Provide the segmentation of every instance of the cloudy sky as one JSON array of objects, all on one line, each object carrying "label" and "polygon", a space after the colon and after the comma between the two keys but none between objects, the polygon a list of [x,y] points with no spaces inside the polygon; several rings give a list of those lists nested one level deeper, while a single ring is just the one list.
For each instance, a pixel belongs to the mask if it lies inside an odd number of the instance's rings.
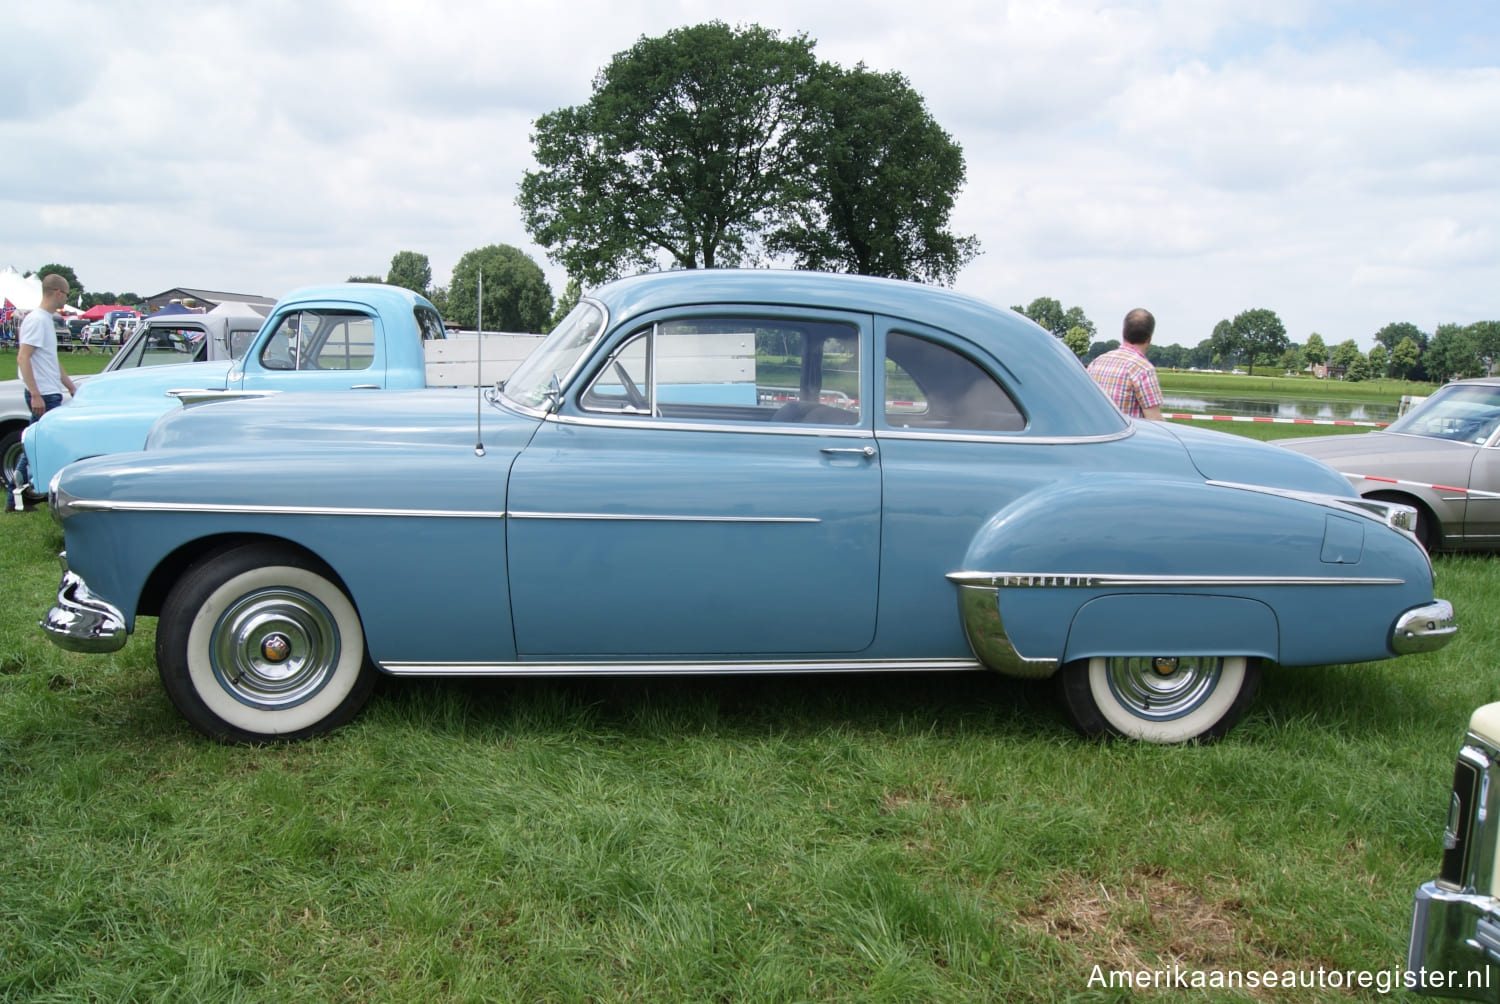
[{"label": "cloudy sky", "polygon": [[1385,323],[1410,320],[1429,333],[1437,324],[1500,318],[1500,5],[1491,0],[1042,0],[806,3],[627,0],[571,2],[220,0],[12,3],[1,26],[0,266],[71,265],[87,288],[149,295],[177,285],[279,296],[297,285],[386,272],[397,250],[426,253],[441,284],[466,250],[501,242],[533,254],[559,293],[567,278],[525,234],[514,201],[521,174],[532,166],[529,126],[540,113],[586,101],[597,69],[640,37],[715,18],[809,35],[821,59],[903,72],[965,152],[969,169],[953,228],[979,237],[984,253],[959,276],[958,289],[1007,306],[1045,295],[1084,309],[1108,338],[1127,309],[1142,304],[1158,314],[1158,341],[1197,344],[1219,320],[1255,306],[1277,310],[1293,340],[1354,338],[1365,348]]}]

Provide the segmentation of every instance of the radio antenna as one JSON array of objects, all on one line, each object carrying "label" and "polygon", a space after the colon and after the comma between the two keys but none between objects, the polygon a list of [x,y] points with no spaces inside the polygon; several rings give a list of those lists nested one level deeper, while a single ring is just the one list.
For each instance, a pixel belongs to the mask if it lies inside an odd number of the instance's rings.
[{"label": "radio antenna", "polygon": [[483,377],[482,352],[483,345],[482,304],[483,275],[480,269],[478,276],[476,314],[476,336],[478,343],[476,350],[476,438],[475,455],[482,458],[485,454],[485,449],[482,442],[482,403],[484,382]]}]

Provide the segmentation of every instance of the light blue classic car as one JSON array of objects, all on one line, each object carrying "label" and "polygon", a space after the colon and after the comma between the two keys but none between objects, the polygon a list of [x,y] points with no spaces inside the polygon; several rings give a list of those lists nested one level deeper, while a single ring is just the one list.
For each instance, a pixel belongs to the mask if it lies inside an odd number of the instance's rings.
[{"label": "light blue classic car", "polygon": [[1343,477],[1313,459],[1226,434],[1125,420],[1060,341],[1019,315],[940,288],[853,276],[716,270],[647,275],[615,282],[585,298],[502,386],[482,396],[429,391],[291,395],[186,408],[158,422],[144,451],[72,463],[51,483],[53,512],[66,531],[65,576],[43,628],[64,648],[104,653],[121,647],[140,616],[158,616],[157,661],[168,695],[192,725],[218,740],[249,743],[316,735],[350,720],[367,700],[375,675],[662,674],[986,669],[1027,678],[1056,677],[1065,710],[1081,731],[1169,743],[1222,736],[1252,700],[1262,659],[1300,666],[1371,660],[1441,648],[1455,631],[1451,605],[1434,597],[1432,564],[1410,531],[1411,508],[1357,498]]}]

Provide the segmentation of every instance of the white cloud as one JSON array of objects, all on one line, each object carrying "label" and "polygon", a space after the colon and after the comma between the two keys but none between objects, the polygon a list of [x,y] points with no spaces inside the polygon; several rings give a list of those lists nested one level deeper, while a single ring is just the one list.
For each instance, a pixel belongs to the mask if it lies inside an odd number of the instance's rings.
[{"label": "white cloud", "polygon": [[958,287],[1007,305],[1046,295],[1084,308],[1108,337],[1127,308],[1146,304],[1158,314],[1162,340],[1197,343],[1219,319],[1256,305],[1278,310],[1293,337],[1369,338],[1384,323],[1500,318],[1500,68],[1494,24],[1471,5],[1289,0],[1176,0],[828,5],[642,0],[522,7],[481,2],[263,3],[62,0],[12,11],[13,38],[47,40],[6,50],[12,90],[0,108],[7,152],[0,160],[4,255],[22,269],[57,260],[72,265],[89,288],[148,293],[181,284],[277,295],[302,283],[384,271],[397,250],[427,253],[440,282],[466,250],[502,241],[533,253],[560,290],[564,277],[526,237],[513,201],[521,174],[531,167],[529,125],[541,113],[586,100],[595,72],[639,37],[714,18],[811,35],[822,58],[903,72],[966,151],[970,174],[953,225],[980,237],[986,253],[961,276]]}]

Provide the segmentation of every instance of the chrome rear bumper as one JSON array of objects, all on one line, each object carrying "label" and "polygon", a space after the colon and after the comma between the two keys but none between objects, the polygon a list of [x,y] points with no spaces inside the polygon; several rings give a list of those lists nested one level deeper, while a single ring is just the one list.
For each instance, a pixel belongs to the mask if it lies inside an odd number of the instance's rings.
[{"label": "chrome rear bumper", "polygon": [[1392,651],[1402,655],[1435,651],[1446,645],[1458,631],[1452,604],[1446,600],[1436,599],[1432,603],[1406,611],[1398,620],[1393,629],[1391,644]]}]

